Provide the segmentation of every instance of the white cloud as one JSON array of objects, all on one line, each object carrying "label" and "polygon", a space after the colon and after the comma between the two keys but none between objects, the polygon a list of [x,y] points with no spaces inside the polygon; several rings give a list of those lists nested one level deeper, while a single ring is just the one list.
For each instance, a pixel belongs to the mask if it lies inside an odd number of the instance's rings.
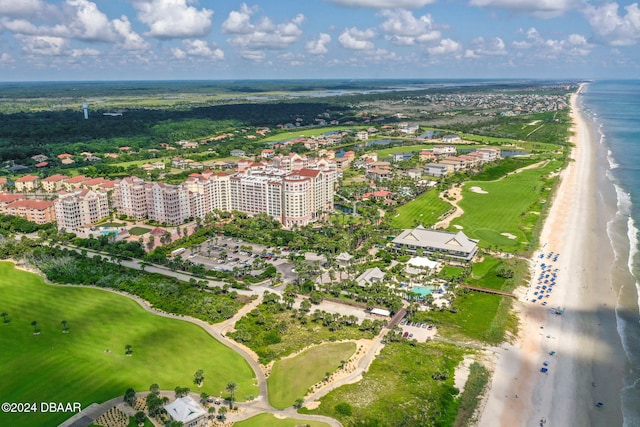
[{"label": "white cloud", "polygon": [[409,11],[405,10],[384,10],[381,14],[388,19],[380,25],[386,34],[385,38],[394,44],[408,46],[425,43],[430,43],[439,40],[441,36],[440,31],[435,30],[432,16],[427,14],[417,18]]},{"label": "white cloud", "polygon": [[242,50],[241,52],[240,50],[240,55],[245,59],[255,62],[261,62],[265,60],[266,58],[266,54],[264,51],[258,50]]},{"label": "white cloud", "polygon": [[100,51],[95,49],[90,48],[87,48],[83,49],[73,49],[69,51],[68,55],[75,58],[79,57],[86,56],[98,56],[100,55]]},{"label": "white cloud", "polygon": [[465,56],[475,58],[485,56],[499,56],[507,54],[505,43],[500,37],[486,39],[483,37],[478,37],[471,41],[473,49],[466,51]]},{"label": "white cloud", "polygon": [[338,40],[343,47],[355,50],[364,50],[373,49],[374,45],[370,40],[375,36],[375,32],[373,29],[359,30],[354,27],[347,29],[339,36]]},{"label": "white cloud", "polygon": [[148,43],[138,34],[132,30],[131,25],[126,16],[111,21],[97,8],[96,4],[87,0],[67,0],[64,5],[60,23],[53,26],[42,25],[38,26],[25,19],[17,19],[1,18],[0,22],[5,29],[17,34],[28,36],[56,37],[70,40],[74,39],[91,42],[115,43],[125,50],[140,50],[149,48]]},{"label": "white cloud", "polygon": [[43,13],[47,13],[53,11],[54,7],[40,0],[0,0],[0,16],[11,17],[33,17],[42,15]]},{"label": "white cloud", "polygon": [[119,41],[122,47],[126,50],[142,50],[149,49],[149,44],[138,34],[133,30],[127,16],[123,15],[120,19],[114,19],[112,22],[113,30],[119,37]]},{"label": "white cloud", "polygon": [[563,14],[567,11],[576,8],[582,4],[582,0],[470,0],[469,4],[473,6],[484,7],[490,7],[501,8],[517,12],[528,13],[540,18],[551,18],[559,16]]},{"label": "white cloud", "polygon": [[609,3],[600,7],[596,7],[589,5],[585,10],[585,14],[592,29],[598,38],[613,46],[627,46],[637,44],[640,40],[640,10],[637,3],[632,4],[624,7],[626,14],[621,17],[618,13],[619,5],[616,3]]},{"label": "white cloud", "polygon": [[60,37],[44,36],[34,36],[17,34],[16,38],[22,42],[22,50],[28,54],[45,55],[50,56],[63,54],[63,50],[68,45],[68,40]]},{"label": "white cloud", "polygon": [[229,43],[247,52],[243,57],[253,60],[264,60],[263,56],[255,53],[260,49],[282,49],[286,48],[293,43],[299,40],[303,33],[299,26],[305,21],[304,15],[299,14],[289,21],[279,24],[274,24],[269,17],[262,17],[255,22],[252,22],[253,15],[257,12],[257,8],[250,8],[246,4],[242,4],[239,11],[231,11],[228,17],[222,24],[222,32],[233,35],[228,39]]},{"label": "white cloud", "polygon": [[577,34],[571,34],[564,40],[545,39],[535,28],[530,28],[526,33],[526,40],[522,41],[513,41],[512,46],[517,49],[532,51],[536,56],[548,59],[554,59],[569,56],[577,57],[582,56],[586,56],[592,52],[594,46],[588,42],[584,36]]},{"label": "white cloud", "polygon": [[460,53],[463,47],[457,42],[451,39],[443,39],[437,46],[431,47],[426,50],[432,55],[452,55]]},{"label": "white cloud", "polygon": [[345,6],[352,7],[379,8],[383,9],[396,8],[419,8],[435,2],[435,0],[328,0],[334,3]]},{"label": "white cloud", "polygon": [[14,58],[9,54],[5,52],[4,51],[1,55],[0,53],[0,64],[10,64],[15,62]]},{"label": "white cloud", "polygon": [[172,51],[174,58],[182,59],[188,56],[206,58],[216,60],[224,60],[224,52],[220,49],[209,45],[205,40],[184,40],[182,42],[184,49],[174,48]]},{"label": "white cloud", "polygon": [[313,55],[323,55],[328,53],[328,49],[327,45],[331,42],[331,36],[325,33],[321,33],[317,39],[309,41],[305,45],[307,52]]},{"label": "white cloud", "polygon": [[207,35],[211,29],[211,21],[214,11],[209,9],[199,9],[189,5],[193,0],[134,0],[133,5],[139,11],[138,15],[138,19],[149,27],[148,35],[158,38],[178,38],[201,37]]}]

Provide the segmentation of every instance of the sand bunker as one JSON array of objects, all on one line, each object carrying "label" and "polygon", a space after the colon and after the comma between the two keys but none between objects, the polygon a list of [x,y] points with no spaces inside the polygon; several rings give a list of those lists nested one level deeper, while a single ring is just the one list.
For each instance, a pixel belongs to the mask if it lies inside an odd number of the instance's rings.
[{"label": "sand bunker", "polygon": [[510,239],[515,239],[518,237],[514,235],[509,233],[501,233],[501,235],[506,237]]},{"label": "sand bunker", "polygon": [[452,226],[455,227],[455,228],[460,230],[464,229],[464,227],[460,225],[459,225],[456,224]]},{"label": "sand bunker", "polygon": [[488,194],[488,192],[483,190],[482,188],[475,186],[473,187],[471,187],[470,190],[471,191],[475,193],[482,194]]}]

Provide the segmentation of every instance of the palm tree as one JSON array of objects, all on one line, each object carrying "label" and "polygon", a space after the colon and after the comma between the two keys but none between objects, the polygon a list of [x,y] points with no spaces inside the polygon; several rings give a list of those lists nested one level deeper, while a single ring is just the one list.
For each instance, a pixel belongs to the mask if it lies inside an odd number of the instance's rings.
[{"label": "palm tree", "polygon": [[62,320],[61,323],[63,327],[63,333],[67,333],[68,331],[68,322],[66,320]]},{"label": "palm tree", "polygon": [[126,351],[126,355],[128,356],[132,354],[132,345],[128,344],[125,347]]},{"label": "palm tree", "polygon": [[6,312],[2,312],[0,315],[3,319],[4,324],[7,325],[9,324],[10,320],[9,318],[8,320],[8,313]]},{"label": "palm tree", "polygon": [[33,333],[36,334],[38,334],[40,332],[38,328],[38,322],[34,320],[34,321],[31,322],[31,326],[32,325],[34,329]]},{"label": "palm tree", "polygon": [[233,406],[234,399],[235,395],[235,391],[237,387],[237,384],[234,382],[232,381],[227,384],[225,389],[230,393],[230,401],[229,405],[231,409]]},{"label": "palm tree", "polygon": [[225,413],[226,415],[227,411],[226,407],[220,407],[218,411],[219,415],[220,418],[224,421],[226,418]]},{"label": "palm tree", "polygon": [[200,370],[197,370],[194,375],[194,383],[200,387],[200,385],[201,387],[204,380],[204,372],[201,368]]}]

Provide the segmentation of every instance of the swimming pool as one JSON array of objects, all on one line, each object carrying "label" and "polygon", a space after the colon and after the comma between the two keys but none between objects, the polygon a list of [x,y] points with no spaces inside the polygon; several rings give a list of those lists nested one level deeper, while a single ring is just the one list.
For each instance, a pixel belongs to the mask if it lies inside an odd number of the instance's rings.
[{"label": "swimming pool", "polygon": [[435,289],[435,287],[431,286],[415,286],[412,288],[412,292],[416,293],[422,296],[424,296],[432,294]]}]

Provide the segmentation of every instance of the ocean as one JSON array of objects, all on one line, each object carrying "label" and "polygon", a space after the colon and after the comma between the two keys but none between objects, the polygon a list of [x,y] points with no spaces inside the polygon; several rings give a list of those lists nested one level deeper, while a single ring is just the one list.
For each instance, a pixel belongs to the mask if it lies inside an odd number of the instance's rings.
[{"label": "ocean", "polygon": [[609,194],[613,197],[600,197],[603,204],[607,204],[611,213],[607,226],[607,231],[615,256],[615,263],[611,267],[611,285],[618,295],[616,311],[617,327],[627,359],[624,382],[624,387],[621,391],[622,407],[625,426],[640,426],[640,266],[640,241],[639,236],[640,216],[640,80],[630,81],[596,81],[588,84],[579,98],[580,106],[591,121],[599,143],[598,186],[601,194]]}]

